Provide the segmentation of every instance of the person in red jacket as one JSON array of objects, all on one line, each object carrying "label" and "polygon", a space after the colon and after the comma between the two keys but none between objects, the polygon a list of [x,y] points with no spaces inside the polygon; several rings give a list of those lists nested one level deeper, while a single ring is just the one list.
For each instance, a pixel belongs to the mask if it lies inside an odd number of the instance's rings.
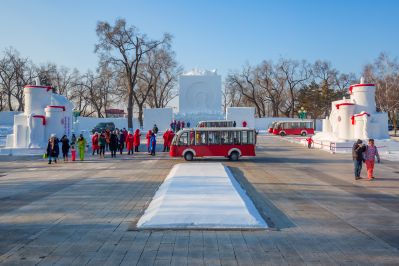
[{"label": "person in red jacket", "polygon": [[168,151],[170,151],[170,147],[173,139],[175,135],[173,131],[170,131],[168,135],[167,146]]},{"label": "person in red jacket", "polygon": [[313,141],[312,137],[310,137],[306,139],[308,145],[308,149],[311,149]]},{"label": "person in red jacket", "polygon": [[170,132],[168,128],[164,133],[163,136],[163,142],[164,140],[163,145],[164,145],[163,152],[169,151],[168,150],[168,140]]},{"label": "person in red jacket", "polygon": [[140,140],[140,135],[141,137],[140,130],[138,129],[136,129],[133,138],[134,136],[134,148],[135,152],[139,152]]},{"label": "person in red jacket", "polygon": [[242,124],[243,127],[247,127],[247,122],[245,121],[243,121]]},{"label": "person in red jacket", "polygon": [[126,137],[126,143],[128,154],[128,155],[132,154],[133,156],[134,144],[134,138],[133,134],[130,133],[132,132],[128,132],[127,136]]},{"label": "person in red jacket", "polygon": [[94,155],[96,151],[97,155],[99,153],[99,149],[98,138],[99,138],[98,133],[94,133],[92,137],[92,155]]},{"label": "person in red jacket", "polygon": [[146,135],[147,145],[147,150],[149,154],[150,152],[150,141],[152,133],[151,129],[150,131],[149,129],[148,132]]}]

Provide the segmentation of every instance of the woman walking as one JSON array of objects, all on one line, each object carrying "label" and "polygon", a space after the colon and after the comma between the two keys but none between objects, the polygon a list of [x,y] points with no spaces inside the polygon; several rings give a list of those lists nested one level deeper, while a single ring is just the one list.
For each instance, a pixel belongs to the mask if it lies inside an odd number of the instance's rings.
[{"label": "woman walking", "polygon": [[365,156],[365,160],[368,176],[368,180],[370,181],[374,179],[374,171],[375,157],[377,157],[377,162],[380,163],[380,159],[377,147],[374,144],[374,139],[369,139],[368,144],[366,147]]},{"label": "woman walking", "polygon": [[64,135],[61,140],[62,144],[62,150],[64,162],[67,161],[68,161],[68,155],[70,147],[69,140],[67,136],[65,135]]},{"label": "woman walking", "polygon": [[77,145],[79,153],[80,160],[82,161],[84,160],[84,156],[85,152],[86,144],[87,143],[85,139],[81,133],[77,141]]}]

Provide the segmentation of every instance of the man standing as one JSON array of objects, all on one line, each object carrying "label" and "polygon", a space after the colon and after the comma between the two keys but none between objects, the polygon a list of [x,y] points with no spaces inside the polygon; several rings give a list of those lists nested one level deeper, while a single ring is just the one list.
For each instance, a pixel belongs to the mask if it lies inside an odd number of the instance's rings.
[{"label": "man standing", "polygon": [[362,144],[362,140],[358,139],[356,143],[353,146],[352,151],[352,155],[354,163],[354,168],[355,180],[357,180],[361,178],[360,175],[362,167],[362,164],[364,160],[363,155],[363,153],[366,149],[365,145]]}]

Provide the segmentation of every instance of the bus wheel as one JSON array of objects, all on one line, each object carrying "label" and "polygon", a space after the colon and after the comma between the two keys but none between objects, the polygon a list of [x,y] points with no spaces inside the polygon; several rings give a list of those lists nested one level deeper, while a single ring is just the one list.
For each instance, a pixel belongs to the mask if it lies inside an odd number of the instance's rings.
[{"label": "bus wheel", "polygon": [[239,157],[239,153],[237,151],[233,151],[232,153],[231,151],[230,158],[232,161],[238,161]]},{"label": "bus wheel", "polygon": [[184,159],[187,161],[192,161],[193,159],[193,153],[191,152],[186,152],[184,155]]},{"label": "bus wheel", "polygon": [[302,132],[301,135],[302,136],[306,136],[308,134],[306,132]]},{"label": "bus wheel", "polygon": [[282,137],[286,135],[285,132],[280,132],[280,136],[282,136]]}]

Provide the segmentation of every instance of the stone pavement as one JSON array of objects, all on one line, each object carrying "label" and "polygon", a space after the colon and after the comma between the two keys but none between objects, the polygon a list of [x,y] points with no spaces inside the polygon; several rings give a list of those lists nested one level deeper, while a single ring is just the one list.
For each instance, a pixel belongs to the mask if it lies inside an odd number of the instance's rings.
[{"label": "stone pavement", "polygon": [[39,158],[0,157],[0,265],[200,265],[399,265],[399,166],[388,161],[376,166],[376,180],[372,182],[363,180],[355,181],[352,175],[352,162],[349,155],[334,155],[318,150],[308,150],[301,146],[282,141],[277,137],[259,136],[258,157],[234,162],[219,159],[202,161],[221,161],[225,163],[248,192],[274,229],[263,231],[162,230],[154,231],[129,231],[129,226],[136,221],[173,165],[183,160],[168,158],[166,154],[159,153],[155,158],[142,153],[132,158],[125,155],[116,159],[107,158],[103,160],[89,157],[86,162],[62,163],[49,166]]}]

